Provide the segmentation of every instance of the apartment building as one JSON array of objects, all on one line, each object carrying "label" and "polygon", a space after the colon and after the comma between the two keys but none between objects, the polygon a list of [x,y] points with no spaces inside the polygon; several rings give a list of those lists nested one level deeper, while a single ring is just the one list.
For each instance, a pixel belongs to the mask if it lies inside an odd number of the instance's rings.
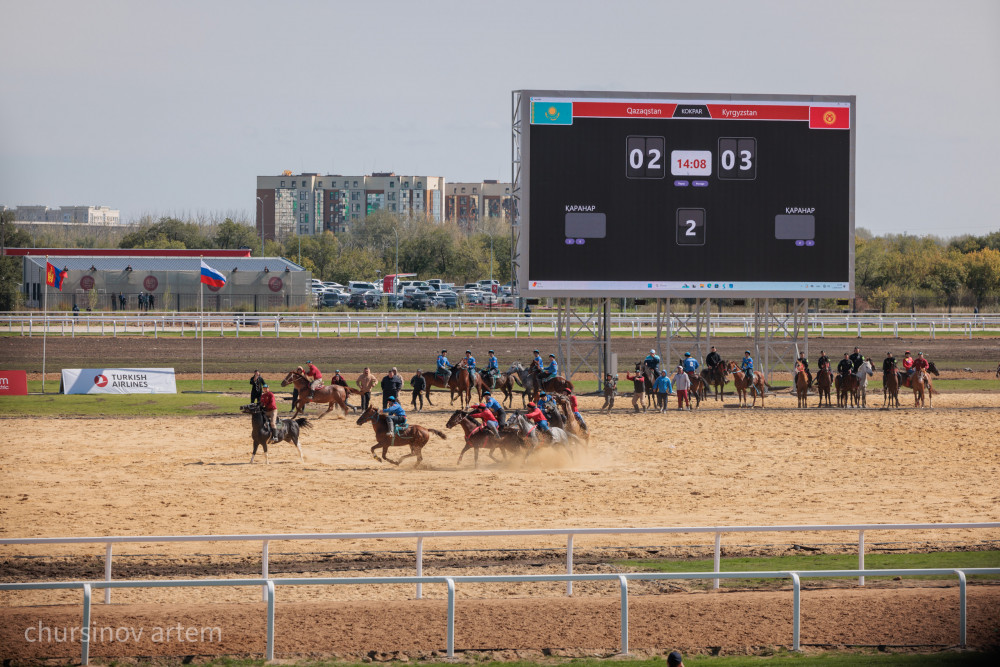
[{"label": "apartment building", "polygon": [[445,219],[468,229],[479,220],[489,217],[509,219],[512,205],[511,184],[492,180],[485,180],[481,182],[461,183],[447,183],[445,190]]},{"label": "apartment building", "polygon": [[52,209],[42,205],[32,205],[30,206],[19,206],[11,209],[15,215],[14,222],[45,222],[116,225],[120,223],[120,211],[106,206],[89,206],[85,205],[67,206]]},{"label": "apartment building", "polygon": [[258,233],[262,228],[265,238],[285,239],[293,235],[314,235],[323,231],[345,232],[351,223],[379,210],[414,216],[426,216],[438,222],[444,220],[444,178],[432,176],[409,176],[386,172],[355,176],[331,174],[307,173],[295,174],[287,171],[278,176],[257,176],[256,215]]}]

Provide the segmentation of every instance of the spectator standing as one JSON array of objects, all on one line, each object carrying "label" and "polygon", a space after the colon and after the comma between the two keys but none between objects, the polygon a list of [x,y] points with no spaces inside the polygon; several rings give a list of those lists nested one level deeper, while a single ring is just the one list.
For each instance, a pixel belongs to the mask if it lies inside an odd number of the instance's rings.
[{"label": "spectator standing", "polygon": [[380,387],[382,394],[383,411],[387,409],[388,405],[388,398],[395,395],[393,377],[394,371],[390,370],[380,381]]},{"label": "spectator standing", "polygon": [[[422,393],[426,387],[426,382],[423,376],[422,370],[418,369],[415,374],[411,379],[409,383],[412,388],[411,405],[416,413],[422,410],[424,402]],[[419,403],[419,407],[417,407],[418,401]]]},{"label": "spectator standing", "polygon": [[636,363],[635,373],[626,373],[626,379],[634,381],[634,389],[632,399],[632,405],[635,413],[640,412],[639,406],[642,405],[642,411],[646,412],[645,400],[645,378],[640,372],[640,365]]},{"label": "spectator standing", "polygon": [[683,410],[686,404],[688,410],[691,410],[690,402],[688,394],[691,383],[690,377],[684,371],[682,366],[678,365],[676,369],[678,371],[673,378],[673,387],[677,395],[678,409]]},{"label": "spectator standing", "polygon": [[681,653],[675,650],[671,652],[668,656],[667,661],[668,667],[684,667],[683,659]]},{"label": "spectator standing", "polygon": [[[398,398],[400,396],[403,389],[403,379],[396,366],[391,369],[392,375],[392,394]],[[400,406],[402,405],[400,401]]]},{"label": "spectator standing", "polygon": [[253,374],[249,380],[251,389],[250,392],[250,398],[252,403],[259,403],[263,392],[263,388],[266,384],[264,380],[257,369],[255,369]]},{"label": "spectator standing", "polygon": [[601,408],[601,412],[610,412],[613,408],[617,390],[617,377],[613,377],[610,373],[606,373],[605,378],[603,383],[604,403]]},{"label": "spectator standing", "polygon": [[668,395],[672,390],[671,380],[667,375],[665,370],[661,370],[654,384],[654,388],[656,393],[657,405],[661,413],[667,412],[667,399]]},{"label": "spectator standing", "polygon": [[361,398],[361,409],[363,413],[366,410],[370,402],[370,393],[377,381],[375,377],[371,372],[369,367],[365,367],[362,374],[357,378],[356,383],[359,389],[362,393]]}]

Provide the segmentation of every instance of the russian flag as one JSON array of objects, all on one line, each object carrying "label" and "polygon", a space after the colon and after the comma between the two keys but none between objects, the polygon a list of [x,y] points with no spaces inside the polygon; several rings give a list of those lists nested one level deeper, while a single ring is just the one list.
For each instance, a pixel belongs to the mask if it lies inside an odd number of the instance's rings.
[{"label": "russian flag", "polygon": [[202,260],[200,264],[201,282],[212,287],[220,288],[226,284],[226,278],[222,273],[210,267]]}]

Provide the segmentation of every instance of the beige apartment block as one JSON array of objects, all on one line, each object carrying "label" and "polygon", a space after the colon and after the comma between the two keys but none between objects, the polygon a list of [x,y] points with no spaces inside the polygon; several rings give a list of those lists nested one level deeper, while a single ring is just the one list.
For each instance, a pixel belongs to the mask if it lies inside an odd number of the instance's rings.
[{"label": "beige apartment block", "polygon": [[468,229],[478,221],[488,217],[501,218],[509,221],[512,203],[511,184],[494,180],[485,180],[481,182],[459,183],[447,183],[445,190],[445,219]]}]

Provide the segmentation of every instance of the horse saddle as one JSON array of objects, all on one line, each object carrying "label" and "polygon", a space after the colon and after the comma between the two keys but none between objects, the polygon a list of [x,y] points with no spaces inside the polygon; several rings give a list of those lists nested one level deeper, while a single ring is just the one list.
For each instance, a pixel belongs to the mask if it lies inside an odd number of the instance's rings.
[{"label": "horse saddle", "polygon": [[395,432],[395,437],[405,438],[405,432],[408,431],[410,425],[405,422],[403,424],[394,424]]}]

